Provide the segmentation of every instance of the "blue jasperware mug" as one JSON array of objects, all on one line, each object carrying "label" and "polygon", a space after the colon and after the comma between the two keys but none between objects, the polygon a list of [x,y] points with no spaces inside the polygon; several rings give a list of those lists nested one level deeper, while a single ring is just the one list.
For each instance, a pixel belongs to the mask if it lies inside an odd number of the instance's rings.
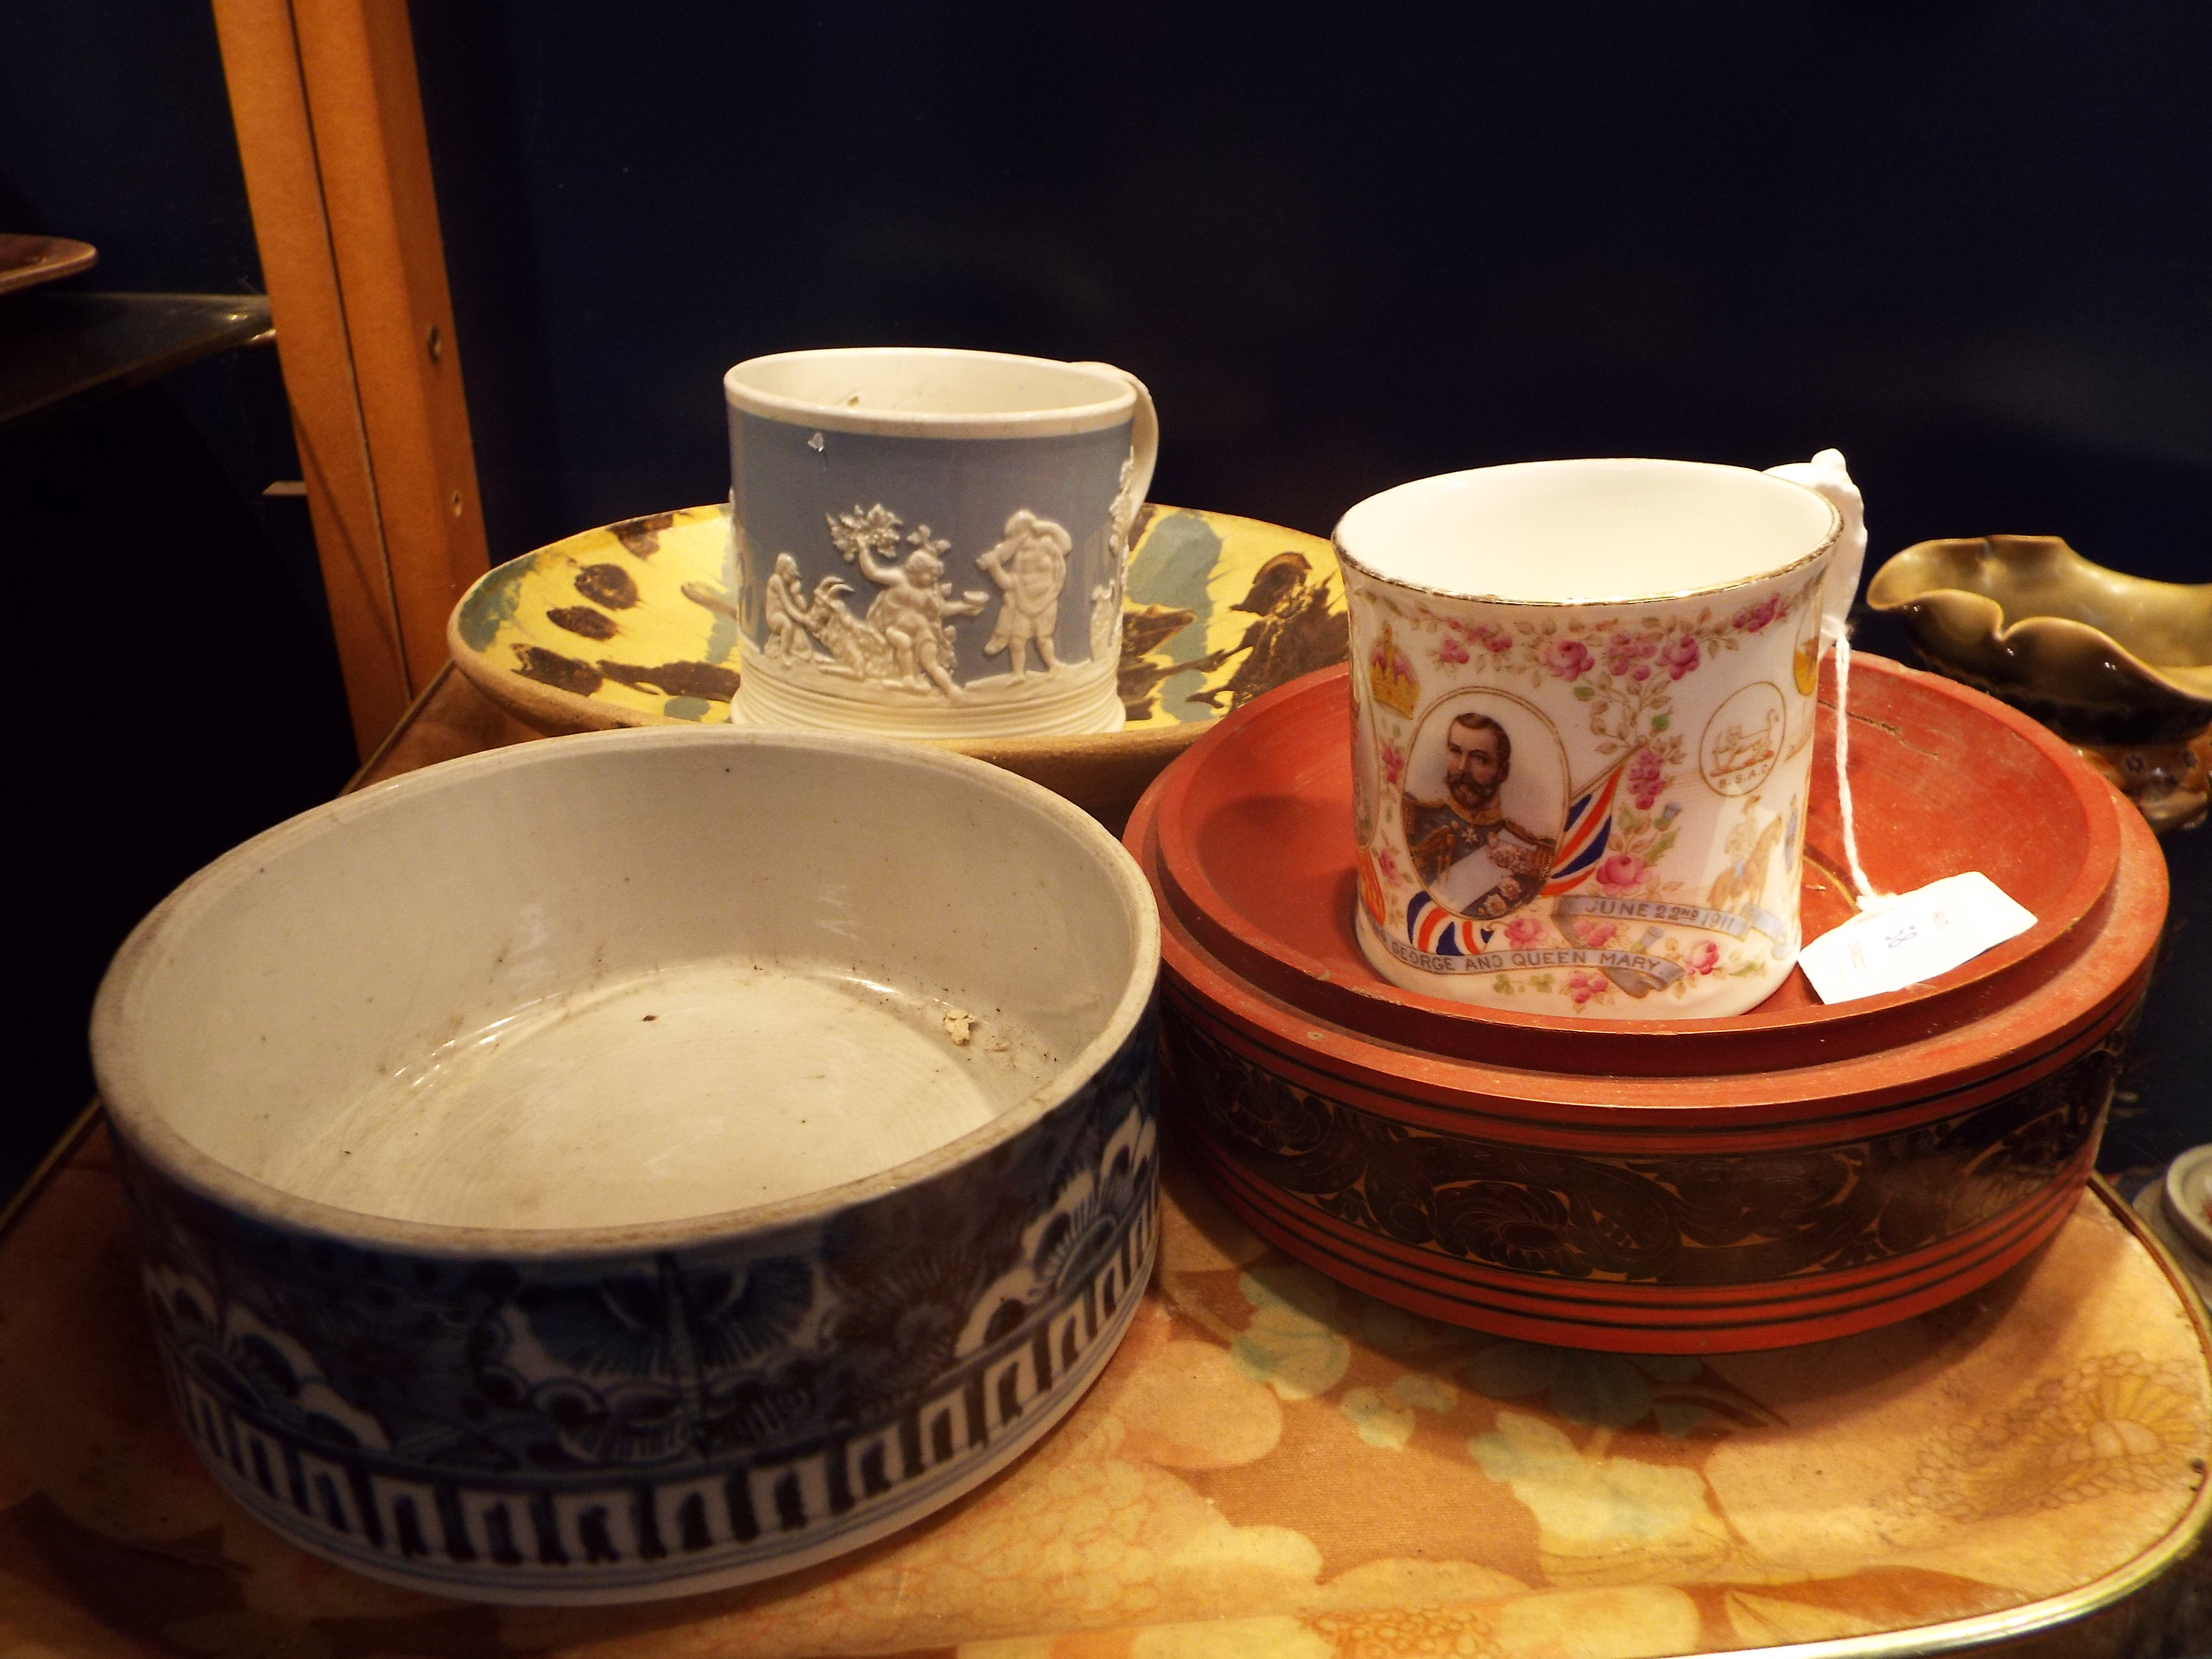
[{"label": "blue jasperware mug", "polygon": [[731,520],[738,569],[741,681],[731,718],[739,723],[946,739],[1118,731],[1124,717],[1116,690],[1123,577],[1131,528],[1153,473],[1158,429],[1150,394],[1136,378],[1112,366],[947,349],[854,348],[782,353],[742,362],[725,374],[732,467]]}]

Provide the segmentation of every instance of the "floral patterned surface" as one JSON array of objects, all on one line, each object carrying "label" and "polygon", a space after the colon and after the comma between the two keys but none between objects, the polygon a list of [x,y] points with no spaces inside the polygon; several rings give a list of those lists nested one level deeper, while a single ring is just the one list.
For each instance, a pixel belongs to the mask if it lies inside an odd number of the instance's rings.
[{"label": "floral patterned surface", "polygon": [[293,1550],[226,1499],[200,1469],[162,1401],[110,1153],[96,1135],[59,1169],[0,1243],[0,1653],[373,1659],[373,1656],[551,1653],[606,1659],[953,1653],[972,1659],[1445,1654],[1614,1659],[1836,1639],[1996,1615],[2060,1596],[2174,1551],[2197,1524],[2212,1421],[2205,1331],[2160,1267],[2094,1190],[2051,1248],[1972,1299],[1888,1330],[1796,1351],[1716,1358],[1624,1357],[1509,1342],[1429,1323],[1340,1288],[1246,1235],[1170,1164],[1159,1271],[1121,1352],[1092,1394],[1036,1455],[937,1518],[830,1566],[755,1588],[672,1603],[584,1611],[466,1607],[361,1579]]},{"label": "floral patterned surface", "polygon": [[[1715,1000],[1709,979],[1779,981],[1796,945],[1794,890],[1817,675],[1821,571],[1738,595],[1742,603],[1665,608],[1488,605],[1475,600],[1432,603],[1363,575],[1352,582],[1362,638],[1354,744],[1375,750],[1354,759],[1359,890],[1373,939],[1416,971],[1471,973],[1484,988],[1470,1000],[1523,999],[1550,1013],[1614,1014],[1652,994],[1693,1005]],[[1538,751],[1551,737],[1569,776],[1523,798],[1540,815],[1506,823],[1514,841],[1482,844],[1487,860],[1540,879],[1495,889],[1471,910],[1435,885],[1443,864],[1468,855],[1447,803],[1415,798],[1411,758],[1443,708],[1500,717]],[[1442,922],[1448,908],[1469,918],[1455,927]],[[1540,811],[1555,787],[1557,811]]]}]

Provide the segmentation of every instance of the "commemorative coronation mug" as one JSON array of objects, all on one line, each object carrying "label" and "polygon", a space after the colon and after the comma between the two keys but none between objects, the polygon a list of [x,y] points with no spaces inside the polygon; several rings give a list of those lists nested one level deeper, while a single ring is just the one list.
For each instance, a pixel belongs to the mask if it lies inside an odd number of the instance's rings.
[{"label": "commemorative coronation mug", "polygon": [[1753,1008],[1789,974],[1801,943],[1798,903],[1819,660],[1850,605],[1865,544],[1859,495],[1832,450],[1808,464],[1771,471],[1649,459],[1564,460],[1489,467],[1400,485],[1352,507],[1334,532],[1352,624],[1357,939],[1378,973],[1407,989],[1523,1012],[1638,1020],[1726,1016]]},{"label": "commemorative coronation mug", "polygon": [[741,678],[731,718],[738,723],[869,732],[908,738],[977,738],[1117,731],[1124,720],[1116,685],[1128,536],[1154,470],[1158,428],[1150,395],[1134,376],[1107,365],[933,348],[856,348],[787,352],[741,362],[726,374]]}]

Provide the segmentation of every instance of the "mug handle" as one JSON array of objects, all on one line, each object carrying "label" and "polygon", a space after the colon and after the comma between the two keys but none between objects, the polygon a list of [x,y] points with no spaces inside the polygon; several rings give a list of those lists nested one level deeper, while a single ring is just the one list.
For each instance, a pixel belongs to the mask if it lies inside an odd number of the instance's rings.
[{"label": "mug handle", "polygon": [[1826,582],[1820,641],[1822,653],[1844,636],[1849,611],[1855,598],[1867,546],[1862,493],[1849,475],[1843,454],[1832,447],[1820,452],[1810,462],[1789,464],[1767,469],[1768,473],[1812,489],[1826,498],[1838,509],[1843,526]]},{"label": "mug handle", "polygon": [[1073,366],[1098,369],[1127,381],[1135,394],[1132,441],[1133,459],[1129,491],[1133,510],[1146,502],[1156,465],[1158,441],[1158,425],[1152,398],[1145,384],[1133,374],[1112,364],[1086,360]]}]

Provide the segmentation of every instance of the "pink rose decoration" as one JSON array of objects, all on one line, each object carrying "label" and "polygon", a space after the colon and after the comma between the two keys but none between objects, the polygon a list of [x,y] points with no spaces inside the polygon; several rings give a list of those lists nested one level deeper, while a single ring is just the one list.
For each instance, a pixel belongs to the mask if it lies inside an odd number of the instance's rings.
[{"label": "pink rose decoration", "polygon": [[1693,971],[1701,975],[1711,974],[1717,965],[1719,959],[1719,949],[1712,940],[1701,940],[1692,946],[1686,957],[1686,965]]},{"label": "pink rose decoration", "polygon": [[1448,635],[1441,641],[1437,648],[1437,654],[1441,662],[1452,664],[1465,664],[1470,659],[1468,651],[1457,637]]},{"label": "pink rose decoration", "polygon": [[1588,647],[1579,641],[1570,639],[1555,639],[1547,642],[1540,649],[1540,655],[1545,667],[1562,679],[1573,679],[1587,671],[1595,660]]},{"label": "pink rose decoration", "polygon": [[1597,867],[1595,877],[1601,886],[1615,892],[1625,891],[1632,888],[1641,880],[1647,868],[1646,861],[1639,855],[1626,852],[1616,852],[1607,856]]},{"label": "pink rose decoration", "polygon": [[1641,680],[1649,677],[1649,659],[1656,654],[1656,647],[1650,641],[1616,632],[1605,647],[1606,665],[1613,673]]},{"label": "pink rose decoration", "polygon": [[1524,916],[1514,918],[1507,922],[1504,932],[1514,948],[1523,949],[1529,947],[1543,934],[1543,924],[1536,919]]},{"label": "pink rose decoration", "polygon": [[1384,878],[1394,884],[1401,881],[1401,872],[1393,853],[1386,848],[1376,855],[1376,862]]},{"label": "pink rose decoration", "polygon": [[1575,1004],[1578,1006],[1589,1001],[1592,996],[1602,991],[1606,983],[1601,975],[1577,970],[1570,975],[1567,983],[1568,992]]},{"label": "pink rose decoration", "polygon": [[1586,948],[1601,949],[1615,937],[1618,925],[1611,921],[1584,922],[1578,930],[1579,939]]},{"label": "pink rose decoration", "polygon": [[1660,758],[1655,751],[1646,749],[1638,751],[1627,768],[1626,783],[1638,810],[1649,811],[1663,787],[1664,782]]},{"label": "pink rose decoration", "polygon": [[1781,610],[1781,597],[1776,594],[1770,596],[1755,606],[1749,606],[1737,611],[1731,619],[1732,625],[1739,630],[1757,633],[1773,621]]},{"label": "pink rose decoration", "polygon": [[1673,679],[1678,680],[1698,666],[1700,660],[1700,647],[1695,637],[1685,634],[1673,641],[1662,659]]},{"label": "pink rose decoration", "polygon": [[1385,781],[1394,786],[1401,782],[1406,762],[1406,755],[1395,744],[1386,740],[1382,747],[1380,758]]},{"label": "pink rose decoration", "polygon": [[1511,650],[1513,643],[1511,635],[1503,629],[1479,623],[1472,630],[1472,637],[1493,653],[1504,654]]}]

